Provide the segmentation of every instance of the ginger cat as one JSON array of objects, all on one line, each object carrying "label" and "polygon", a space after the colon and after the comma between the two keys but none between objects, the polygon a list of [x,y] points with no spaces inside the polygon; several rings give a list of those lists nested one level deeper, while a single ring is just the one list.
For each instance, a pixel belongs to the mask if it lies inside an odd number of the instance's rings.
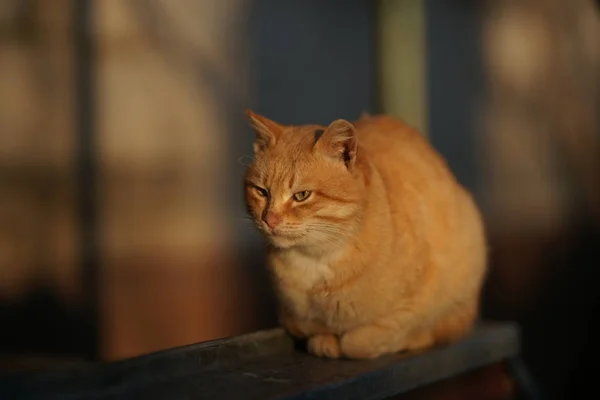
[{"label": "ginger cat", "polygon": [[402,122],[387,116],[364,117],[353,124],[345,120],[336,120],[326,127],[317,125],[285,126],[248,110],[247,115],[256,135],[254,147],[255,158],[245,175],[245,192],[248,208],[258,228],[268,240],[268,260],[280,306],[281,322],[291,335],[307,340],[308,351],[318,357],[364,359],[405,350],[421,349],[459,339],[472,328],[478,313],[480,292],[486,273],[487,256],[485,235],[480,214],[471,196],[456,180],[441,157],[420,134]]}]

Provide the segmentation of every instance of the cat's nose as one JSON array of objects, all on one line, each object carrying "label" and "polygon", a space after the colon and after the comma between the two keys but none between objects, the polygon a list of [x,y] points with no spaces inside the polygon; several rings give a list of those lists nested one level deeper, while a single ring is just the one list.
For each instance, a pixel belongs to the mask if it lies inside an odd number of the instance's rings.
[{"label": "cat's nose", "polygon": [[281,215],[270,211],[265,214],[265,215],[263,219],[268,226],[272,229],[273,229],[278,225],[281,223],[282,219]]}]

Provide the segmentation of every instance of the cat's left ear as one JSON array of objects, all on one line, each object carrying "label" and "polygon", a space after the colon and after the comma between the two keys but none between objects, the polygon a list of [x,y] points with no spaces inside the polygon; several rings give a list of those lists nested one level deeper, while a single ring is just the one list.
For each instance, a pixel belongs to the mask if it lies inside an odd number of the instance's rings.
[{"label": "cat's left ear", "polygon": [[351,123],[343,119],[339,119],[332,122],[325,130],[315,143],[315,147],[317,147],[327,155],[343,161],[349,169],[353,168],[356,158],[358,143],[356,129]]},{"label": "cat's left ear", "polygon": [[250,110],[246,110],[246,115],[256,135],[256,138],[254,144],[254,152],[256,153],[260,152],[269,147],[274,146],[285,127],[261,115],[257,114]]}]

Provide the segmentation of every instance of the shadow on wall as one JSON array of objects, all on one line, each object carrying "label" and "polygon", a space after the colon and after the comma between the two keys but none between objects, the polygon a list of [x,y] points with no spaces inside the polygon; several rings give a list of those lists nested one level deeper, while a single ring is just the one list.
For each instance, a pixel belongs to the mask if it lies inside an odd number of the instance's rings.
[{"label": "shadow on wall", "polygon": [[598,269],[600,234],[600,142],[598,112],[600,84],[600,13],[589,0],[565,3],[558,0],[532,1],[516,2],[488,2],[482,21],[482,58],[485,76],[485,105],[482,109],[481,124],[483,135],[481,142],[483,150],[480,163],[485,173],[484,182],[492,266],[485,297],[485,316],[517,319],[523,327],[523,356],[549,398],[573,398],[595,388],[593,372],[585,367],[600,355],[594,319],[600,304],[596,283],[600,275]]}]

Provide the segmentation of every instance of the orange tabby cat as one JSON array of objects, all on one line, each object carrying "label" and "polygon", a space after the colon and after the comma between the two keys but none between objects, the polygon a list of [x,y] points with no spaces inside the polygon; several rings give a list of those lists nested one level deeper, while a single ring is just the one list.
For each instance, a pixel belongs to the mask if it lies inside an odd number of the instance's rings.
[{"label": "orange tabby cat", "polygon": [[486,242],[480,214],[470,195],[456,180],[441,157],[422,136],[401,121],[385,116],[364,117],[353,124],[344,120],[336,120],[327,127],[316,125],[284,126],[247,110],[248,117],[256,133],[254,148],[255,159],[247,170],[245,181],[247,205],[259,228],[269,241],[269,263],[279,300],[282,325],[294,336],[307,339],[308,350],[314,355],[327,357],[370,358],[398,351],[424,348],[458,339],[471,330],[478,313],[478,302],[486,268]]}]

